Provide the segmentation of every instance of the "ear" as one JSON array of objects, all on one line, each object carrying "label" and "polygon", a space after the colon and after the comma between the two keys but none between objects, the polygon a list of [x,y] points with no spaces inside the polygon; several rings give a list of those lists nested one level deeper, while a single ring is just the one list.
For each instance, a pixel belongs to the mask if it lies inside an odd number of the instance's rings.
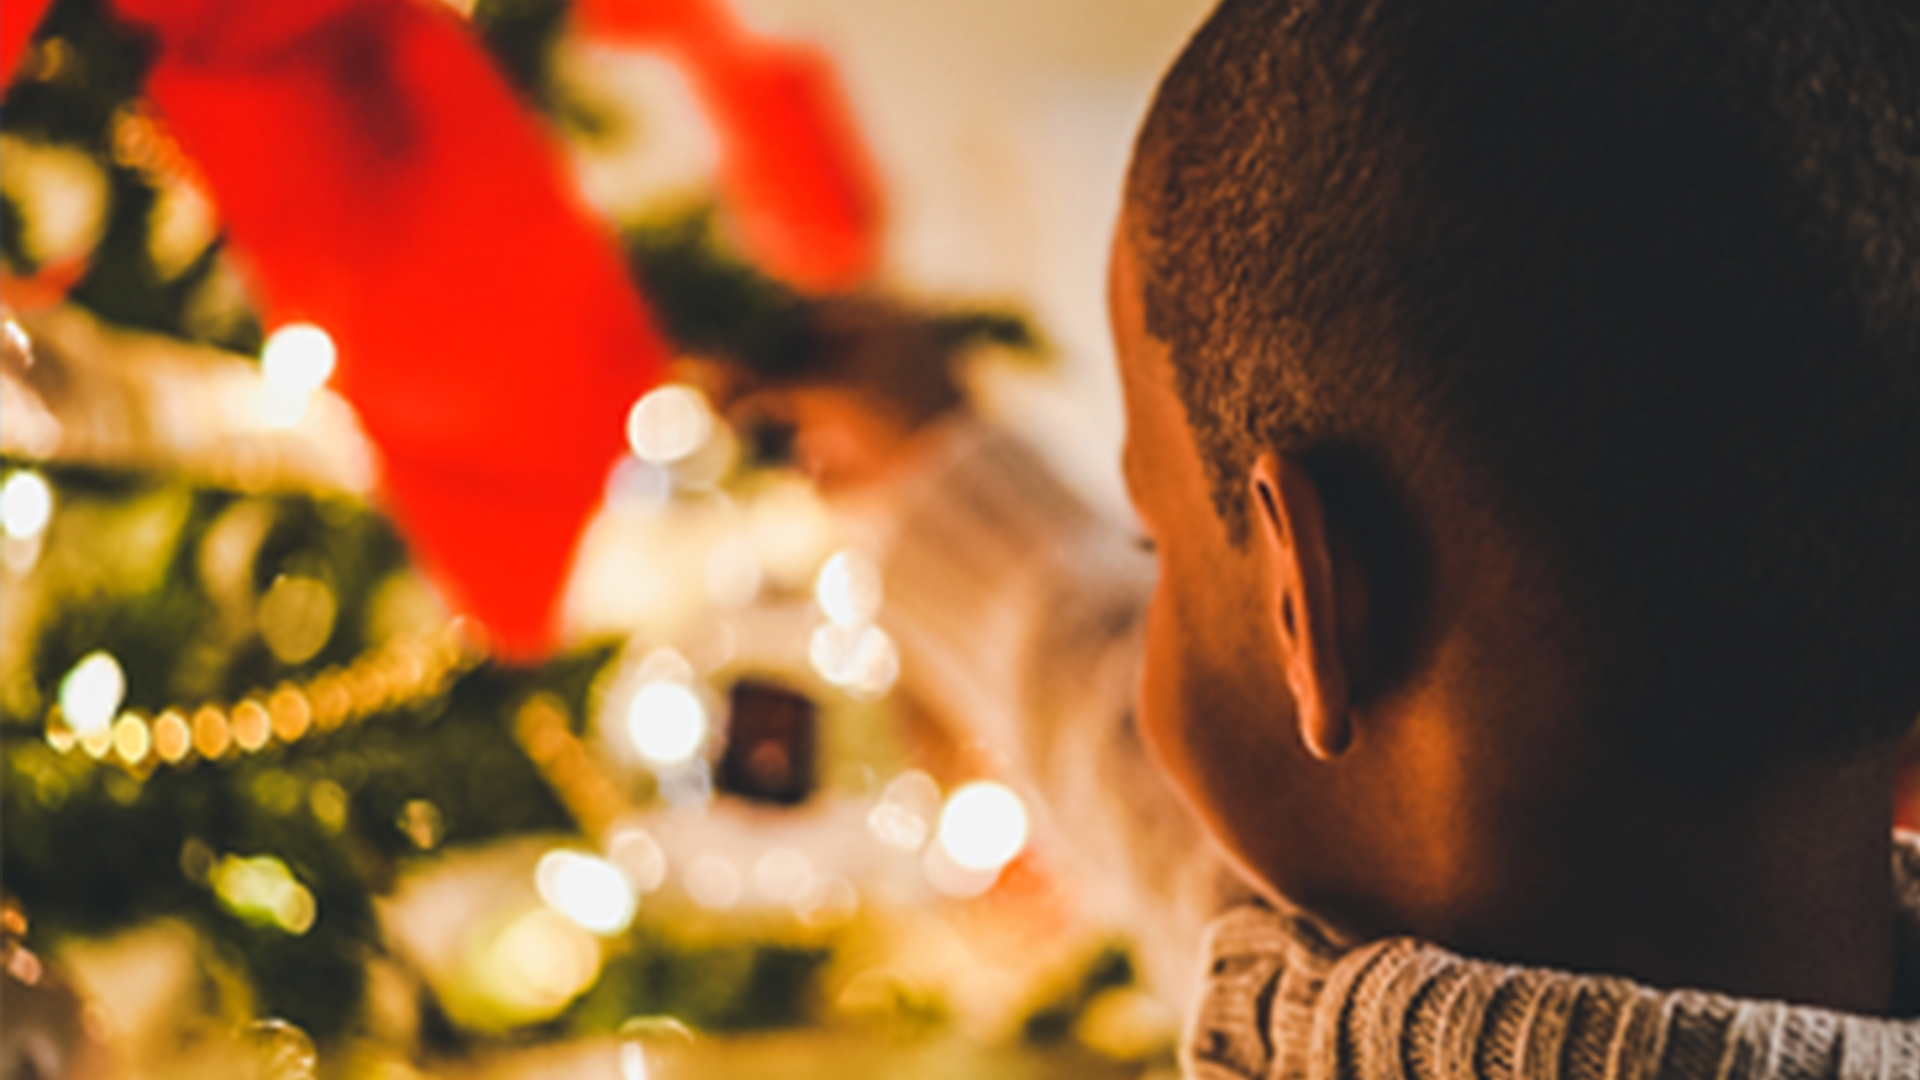
[{"label": "ear", "polygon": [[1257,526],[1259,551],[1269,570],[1271,615],[1284,672],[1295,699],[1300,737],[1310,754],[1328,761],[1344,752],[1352,740],[1348,672],[1341,647],[1339,575],[1334,564],[1335,553],[1318,484],[1297,460],[1269,451],[1257,458],[1250,477],[1252,510]]}]

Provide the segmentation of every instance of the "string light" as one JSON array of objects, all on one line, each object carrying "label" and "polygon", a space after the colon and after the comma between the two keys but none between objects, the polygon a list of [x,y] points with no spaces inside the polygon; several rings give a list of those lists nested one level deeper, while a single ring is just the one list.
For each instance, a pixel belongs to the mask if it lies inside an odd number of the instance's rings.
[{"label": "string light", "polygon": [[261,353],[261,370],[266,391],[262,418],[268,426],[282,429],[295,427],[305,418],[313,397],[333,374],[337,361],[337,349],[326,331],[311,323],[297,322],[280,327],[267,338]]},{"label": "string light", "polygon": [[692,759],[705,743],[708,732],[708,720],[705,707],[691,688],[679,682],[663,679],[647,683],[634,696],[627,712],[627,731],[636,750],[648,763],[663,767],[682,764]]},{"label": "string light", "polygon": [[123,715],[115,724],[113,730],[114,750],[128,766],[139,766],[152,749],[152,735],[146,723],[138,714],[129,713]]},{"label": "string light", "polygon": [[857,627],[871,622],[879,612],[882,600],[882,583],[879,571],[872,561],[859,553],[850,549],[837,552],[828,559],[816,576],[815,595],[817,604],[831,622],[840,626]]},{"label": "string light", "polygon": [[588,931],[605,936],[619,933],[631,925],[638,903],[633,888],[617,866],[604,859],[565,849],[556,849],[543,856],[536,868],[536,888],[543,901],[550,907]]},{"label": "string light", "polygon": [[634,454],[643,460],[657,464],[667,464],[690,456],[704,445],[714,430],[713,414],[704,397],[697,391],[687,386],[670,384],[651,391],[638,400],[630,411],[627,422],[627,437]]},{"label": "string light", "polygon": [[[429,635],[396,639],[371,650],[343,668],[328,668],[306,683],[282,682],[271,691],[248,694],[229,709],[214,703],[163,708],[150,723],[133,713],[117,718],[126,682],[117,661],[103,651],[87,655],[62,682],[60,702],[47,713],[45,724],[47,742],[61,754],[78,747],[96,760],[105,760],[111,750],[124,767],[181,766],[196,758],[216,762],[231,751],[260,752],[276,741],[284,745],[437,696],[452,679],[481,660],[456,624]],[[129,719],[139,724],[139,735],[124,729]]]},{"label": "string light", "polygon": [[8,537],[18,540],[29,540],[40,536],[51,522],[54,504],[52,488],[40,473],[22,468],[10,474],[0,489],[0,526]]},{"label": "string light", "polygon": [[941,813],[936,841],[948,858],[964,869],[982,871],[997,870],[1018,855],[1026,844],[1029,828],[1027,811],[1021,798],[1005,785],[992,781],[976,781],[962,786],[951,795]]}]

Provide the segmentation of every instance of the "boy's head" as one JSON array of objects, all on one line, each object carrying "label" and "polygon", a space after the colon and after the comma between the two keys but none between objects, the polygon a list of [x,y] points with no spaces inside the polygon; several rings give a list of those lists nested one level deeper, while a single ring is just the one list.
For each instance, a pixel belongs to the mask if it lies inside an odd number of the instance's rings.
[{"label": "boy's head", "polygon": [[[1225,0],[1165,78],[1137,144],[1116,251],[1115,314],[1130,405],[1129,474],[1164,561],[1148,675],[1148,725],[1191,791],[1232,774],[1303,768],[1264,743],[1262,711],[1336,676],[1303,729],[1307,753],[1330,758],[1359,738],[1424,739],[1438,773],[1498,759],[1488,743],[1544,728],[1527,753],[1618,762],[1694,786],[1764,774],[1789,762],[1880,753],[1920,714],[1920,10],[1877,0],[1511,0]],[[1360,814],[1389,818],[1391,796]]]}]

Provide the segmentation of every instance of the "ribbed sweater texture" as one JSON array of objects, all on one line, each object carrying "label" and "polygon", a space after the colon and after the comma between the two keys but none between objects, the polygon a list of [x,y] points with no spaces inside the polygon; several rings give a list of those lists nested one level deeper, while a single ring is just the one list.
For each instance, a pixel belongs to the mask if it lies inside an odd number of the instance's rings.
[{"label": "ribbed sweater texture", "polygon": [[[1341,951],[1299,916],[1245,904],[1217,919],[1206,936],[1207,975],[1184,1043],[1183,1066],[1191,1080],[1892,1080],[1920,1080],[1920,1019],[1882,1019],[1701,991],[1656,989],[1627,980],[1468,959],[1433,945],[1400,937]],[[1920,838],[1908,833],[1894,840],[1895,881],[1901,913],[1901,963],[1920,970]]]}]

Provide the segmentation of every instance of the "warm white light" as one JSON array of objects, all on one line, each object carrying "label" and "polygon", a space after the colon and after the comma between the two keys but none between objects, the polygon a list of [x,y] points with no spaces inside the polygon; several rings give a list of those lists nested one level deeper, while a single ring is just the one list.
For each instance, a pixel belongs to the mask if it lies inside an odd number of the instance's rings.
[{"label": "warm white light", "polygon": [[276,396],[294,399],[304,398],[321,388],[334,372],[337,360],[336,348],[330,336],[321,328],[310,323],[292,323],[278,329],[268,337],[261,354],[262,372],[271,393]]},{"label": "warm white light", "polygon": [[39,473],[28,470],[20,470],[9,475],[0,491],[0,524],[7,536],[17,539],[29,539],[39,536],[47,527],[51,520],[53,509],[53,495],[51,487]]},{"label": "warm white light", "polygon": [[829,622],[816,630],[809,643],[809,660],[817,672],[830,683],[863,697],[879,697],[891,689],[899,674],[899,659],[897,649],[889,636],[875,625],[847,626]]},{"label": "warm white light", "polygon": [[630,925],[637,909],[637,898],[631,885],[618,867],[604,859],[569,850],[556,850],[545,854],[536,868],[536,886],[540,896],[552,909],[566,916],[585,929],[603,935],[618,934]]},{"label": "warm white light", "polygon": [[654,837],[638,825],[617,829],[607,844],[608,857],[626,876],[636,890],[645,893],[657,889],[664,883],[668,869],[665,851]]},{"label": "warm white light", "polygon": [[866,818],[870,830],[882,843],[906,851],[916,851],[926,843],[941,805],[941,795],[938,785],[931,776],[921,770],[909,770],[891,780]]},{"label": "warm white light", "polygon": [[491,967],[488,989],[499,1004],[533,1018],[551,1015],[591,985],[599,975],[602,959],[598,942],[571,919],[542,906],[529,911],[509,924],[494,942],[490,951]]},{"label": "warm white light", "polygon": [[699,752],[707,737],[708,720],[705,708],[691,688],[677,682],[664,680],[647,683],[634,695],[627,712],[627,730],[634,747],[644,759],[655,765],[667,766],[685,763]]},{"label": "warm white light", "polygon": [[1023,802],[1011,789],[994,781],[976,781],[963,786],[950,796],[941,814],[936,839],[945,854],[961,868],[980,871],[995,870],[1014,859],[1026,845],[1029,829],[1028,816]]},{"label": "warm white light", "polygon": [[643,460],[663,464],[679,460],[692,454],[706,442],[713,429],[713,415],[704,398],[697,390],[681,385],[666,385],[646,394],[631,409],[627,422],[627,437],[633,452]]},{"label": "warm white light", "polygon": [[738,903],[742,889],[741,874],[732,863],[716,855],[702,855],[692,861],[685,872],[683,884],[690,897],[700,906],[716,910],[726,910]]},{"label": "warm white light", "polygon": [[882,584],[879,570],[868,558],[853,550],[842,550],[828,559],[815,578],[815,599],[829,620],[840,626],[857,626],[870,622],[879,611],[882,600]]},{"label": "warm white light", "polygon": [[103,651],[95,651],[82,658],[62,681],[59,692],[60,706],[68,727],[81,737],[106,732],[119,710],[126,691],[125,677],[120,665],[111,655]]}]

